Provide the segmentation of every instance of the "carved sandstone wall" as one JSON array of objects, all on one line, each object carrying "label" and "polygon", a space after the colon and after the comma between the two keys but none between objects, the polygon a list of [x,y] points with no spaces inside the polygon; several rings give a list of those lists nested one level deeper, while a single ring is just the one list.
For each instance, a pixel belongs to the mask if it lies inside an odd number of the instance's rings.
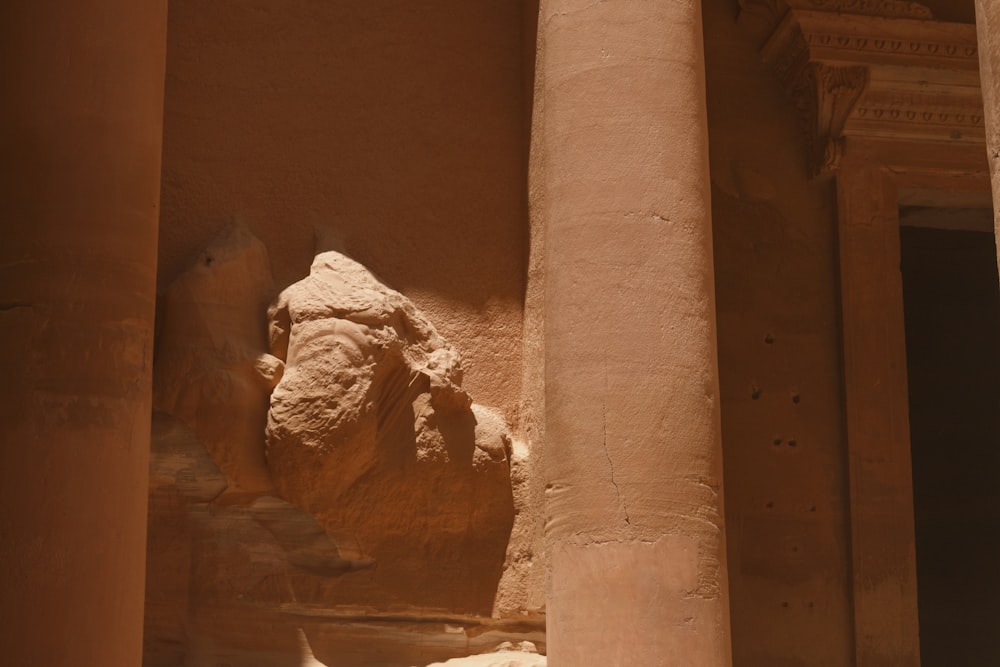
[{"label": "carved sandstone wall", "polygon": [[[705,18],[716,269],[727,521],[735,665],[844,665],[854,660],[845,432],[843,420],[836,202],[832,176],[810,179],[805,135],[798,130],[795,106],[771,69],[761,65],[757,50],[770,32],[765,13],[747,11],[737,19],[737,9],[723,0],[707,0]],[[972,2],[922,2],[941,21],[972,21]]]},{"label": "carved sandstone wall", "polygon": [[[339,236],[345,250],[412,301],[464,357],[464,387],[478,402],[497,408],[511,424],[515,437],[512,479],[527,494],[537,478],[532,474],[541,424],[532,420],[533,396],[522,396],[522,377],[533,383],[542,370],[539,364],[522,365],[522,328],[528,237],[525,189],[533,38],[524,36],[535,12],[518,1],[446,2],[426,6],[392,0],[358,4],[294,0],[278,8],[262,1],[206,3],[178,0],[170,8],[159,269],[160,286],[169,284],[221,227],[236,218],[267,246],[277,291],[306,276],[314,252],[313,229],[322,225]],[[522,547],[511,550],[495,602],[499,614],[544,606],[544,569],[539,548],[541,502],[533,502],[522,509],[512,529]]]},{"label": "carved sandstone wall", "polygon": [[369,570],[324,587],[314,604],[413,605],[456,612],[490,614],[496,594],[513,519],[510,463],[514,446],[502,414],[474,403],[462,386],[463,372],[461,357],[411,301],[383,284],[368,269],[337,251],[323,251],[315,256],[309,276],[283,290],[268,310],[271,353],[285,365],[281,379],[271,394],[266,433],[268,467],[280,495],[319,518],[357,568]]},{"label": "carved sandstone wall", "polygon": [[[511,437],[503,414],[473,403],[463,387],[460,355],[412,303],[359,264],[335,250],[318,253],[309,276],[275,295],[266,248],[246,228],[236,225],[223,230],[161,294],[155,368],[154,419],[145,642],[147,667],[178,664],[282,665],[310,656],[332,665],[405,665],[488,650],[505,638],[541,640],[527,628],[507,627],[490,620],[508,550],[531,550],[522,536],[510,536],[515,510],[528,504],[509,464],[523,444]],[[465,624],[481,639],[466,638]]]},{"label": "carved sandstone wall", "polygon": [[234,218],[244,223],[267,246],[279,290],[306,275],[313,253],[313,229],[318,223],[338,231],[349,254],[410,298],[462,352],[469,369],[464,385],[477,400],[515,416],[520,398],[521,317],[527,242],[520,2],[497,0],[473,3],[453,0],[428,5],[389,0],[349,4],[294,0],[276,6],[263,0],[212,2],[177,0],[170,5],[159,284],[167,284],[220,228]]},{"label": "carved sandstone wall", "polygon": [[[278,292],[304,277],[313,255],[313,227],[332,229],[352,256],[411,301],[464,358],[464,387],[477,400],[500,409],[522,441],[521,461],[536,455],[542,378],[541,235],[529,240],[525,191],[532,63],[535,57],[533,2],[447,2],[426,6],[387,0],[354,5],[293,0],[278,10],[263,1],[211,3],[171,2],[159,284],[168,285],[226,221],[237,218],[264,242]],[[704,0],[704,11],[730,594],[735,665],[849,665],[852,655],[847,499],[842,402],[834,188],[829,176],[810,180],[805,142],[792,100],[757,51],[770,29],[766,17],[749,12],[739,20],[736,0]],[[324,606],[339,590],[290,567],[268,503],[254,515],[236,491],[274,499],[271,474],[240,477],[238,462],[264,464],[254,448],[226,448],[214,440],[244,438],[239,428],[201,436],[217,461],[205,484],[228,478],[216,511],[154,478],[152,508],[187,517],[165,528],[182,546],[233,524],[233,537],[197,558],[183,547],[153,554],[150,564],[180,578],[152,582],[172,604],[203,606],[195,616],[162,616],[164,636],[207,627],[192,655],[207,660],[230,646],[233,665],[263,654],[279,664],[312,656],[372,665],[371,644],[385,648],[384,664],[433,660],[494,647],[510,627],[490,626],[481,618],[442,616],[433,632]],[[538,478],[530,466],[519,467],[514,439],[514,494],[537,499],[512,526],[522,549],[509,553],[495,603],[501,615],[540,609],[545,599],[538,548]],[[250,380],[252,353],[233,376],[255,418],[239,427],[263,426],[263,387]],[[226,583],[236,562],[241,585],[256,576],[248,601],[286,604],[248,617],[233,614],[234,589]],[[935,0],[924,3],[939,20],[969,21],[972,3]],[[161,415],[156,423],[162,446],[191,442],[190,432]],[[241,539],[255,546],[257,561],[239,554]],[[362,566],[364,553],[339,553]],[[158,469],[173,475],[168,455]],[[295,485],[279,481],[286,496]],[[444,628],[462,628],[451,639]]]},{"label": "carved sandstone wall", "polygon": [[711,162],[727,535],[734,657],[735,665],[792,665],[829,666],[851,664],[852,656],[846,472],[841,411],[839,309],[836,292],[836,216],[834,187],[830,179],[809,180],[806,148],[793,103],[772,70],[761,62],[757,48],[768,32],[749,11],[737,22],[735,8],[724,0],[707,0],[704,4]]}]

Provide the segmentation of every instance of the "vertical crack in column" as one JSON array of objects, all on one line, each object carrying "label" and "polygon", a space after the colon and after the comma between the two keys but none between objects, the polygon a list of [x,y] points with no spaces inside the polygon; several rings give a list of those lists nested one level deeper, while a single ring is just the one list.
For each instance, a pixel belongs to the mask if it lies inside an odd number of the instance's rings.
[{"label": "vertical crack in column", "polygon": [[608,385],[607,362],[605,358],[604,365],[604,392],[602,398],[602,414],[603,446],[605,455],[609,465],[610,473],[610,480],[615,489],[617,498],[620,506],[623,513],[626,525],[631,525],[627,506],[615,477],[615,472],[614,465],[607,444],[607,410],[606,401],[608,394]]}]

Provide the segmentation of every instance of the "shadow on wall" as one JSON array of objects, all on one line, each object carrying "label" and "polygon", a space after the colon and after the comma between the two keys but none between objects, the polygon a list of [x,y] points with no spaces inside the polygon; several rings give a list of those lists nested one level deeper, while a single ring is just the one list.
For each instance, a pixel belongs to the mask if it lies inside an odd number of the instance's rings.
[{"label": "shadow on wall", "polygon": [[464,354],[470,370],[464,384],[479,400],[514,415],[521,395],[521,330],[527,247],[526,162],[521,2],[514,0],[469,0],[332,2],[316,0],[285,0],[278,5],[260,0],[171,0],[169,14],[158,284],[169,284],[216,231],[219,220],[243,221],[267,247],[279,289],[301,279],[312,260],[312,227],[323,224],[340,230],[350,255],[408,296]]},{"label": "shadow on wall", "polygon": [[[361,265],[334,251],[318,254],[310,277],[285,290],[271,307],[270,347],[266,339],[266,304],[274,297],[265,248],[246,228],[232,227],[224,231],[160,297],[154,380],[154,419],[150,507],[145,665],[217,663],[238,665],[256,654],[255,663],[282,667],[303,656],[301,637],[309,634],[317,654],[356,651],[355,665],[410,664],[386,647],[386,639],[360,641],[350,619],[382,614],[489,615],[500,579],[514,515],[506,424],[497,412],[474,405],[462,388],[459,356],[405,297],[385,286]],[[457,655],[453,647],[420,648],[412,631],[396,633],[403,650],[430,660]],[[379,656],[365,656],[380,643]]]},{"label": "shadow on wall", "polygon": [[278,9],[269,2],[174,0],[170,6],[164,145],[160,282],[182,270],[186,258],[212,233],[211,222],[236,216],[246,221],[269,248],[279,287],[297,280],[310,259],[312,225],[332,223],[345,232],[352,255],[365,265],[378,267],[389,284],[406,292],[421,290],[474,306],[495,298],[519,303],[523,293],[526,228],[522,94],[521,3],[508,0],[415,2],[376,0],[358,3],[287,0]]}]

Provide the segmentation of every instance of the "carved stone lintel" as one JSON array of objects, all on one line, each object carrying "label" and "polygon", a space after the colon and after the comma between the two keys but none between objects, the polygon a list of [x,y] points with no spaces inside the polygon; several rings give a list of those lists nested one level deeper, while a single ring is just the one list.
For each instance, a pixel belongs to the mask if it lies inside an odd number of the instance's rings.
[{"label": "carved stone lintel", "polygon": [[916,3],[850,2],[843,0],[776,0],[790,7],[760,52],[792,95],[807,135],[809,169],[814,175],[837,169],[840,141],[848,136],[911,141],[972,143],[984,141],[982,101],[979,85],[975,26],[904,18],[816,11],[797,6],[871,9]]},{"label": "carved stone lintel", "polygon": [[931,10],[920,3],[909,0],[740,0],[741,10],[762,9],[779,19],[789,9],[803,9],[848,14],[927,20],[933,20]]},{"label": "carved stone lintel", "polygon": [[810,9],[831,12],[895,18],[904,18],[930,20],[934,17],[929,9],[920,3],[907,0],[785,0],[794,8]]}]

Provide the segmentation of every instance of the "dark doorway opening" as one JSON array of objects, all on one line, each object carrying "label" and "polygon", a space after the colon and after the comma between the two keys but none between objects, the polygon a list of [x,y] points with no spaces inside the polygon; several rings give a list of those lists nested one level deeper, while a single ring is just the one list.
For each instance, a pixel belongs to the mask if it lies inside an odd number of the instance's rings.
[{"label": "dark doorway opening", "polygon": [[901,267],[903,282],[913,477],[921,661],[924,667],[1000,665],[1000,293],[990,211],[959,209],[901,209]]}]

